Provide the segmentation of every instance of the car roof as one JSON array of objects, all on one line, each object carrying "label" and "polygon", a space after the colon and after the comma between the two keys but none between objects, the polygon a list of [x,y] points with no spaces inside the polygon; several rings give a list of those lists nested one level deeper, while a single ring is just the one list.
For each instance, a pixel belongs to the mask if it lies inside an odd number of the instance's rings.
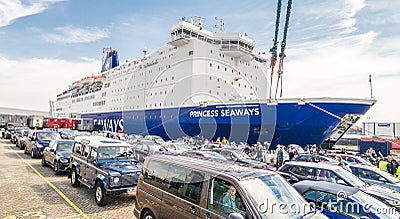
[{"label": "car roof", "polygon": [[331,155],[338,156],[345,156],[349,157],[358,158],[359,156],[352,154],[343,154],[337,153],[339,154],[332,153],[328,153],[327,156],[333,156]]},{"label": "car roof", "polygon": [[370,170],[373,170],[380,169],[375,166],[372,166],[361,163],[349,163],[350,168],[351,167],[362,168]]},{"label": "car roof", "polygon": [[358,188],[354,187],[337,184],[329,182],[321,181],[315,181],[305,180],[299,182],[292,185],[300,194],[303,194],[308,191],[311,190],[323,191],[326,192],[339,195],[339,193],[344,192],[348,196],[350,196],[358,192],[359,190]]},{"label": "car roof", "polygon": [[146,162],[156,161],[188,167],[194,170],[197,170],[201,172],[207,172],[213,175],[224,175],[228,176],[233,177],[239,180],[243,180],[251,178],[255,178],[266,175],[279,175],[272,171],[259,169],[255,169],[250,167],[238,165],[235,162],[201,157],[190,157],[178,154],[165,154],[163,155],[156,155],[150,156],[146,158]]},{"label": "car roof", "polygon": [[86,143],[87,143],[91,146],[96,148],[100,147],[117,146],[130,146],[129,144],[123,141],[106,137],[93,135],[94,136],[78,136],[75,138],[75,142]]},{"label": "car roof", "polygon": [[34,130],[34,132],[39,133],[58,133],[58,132],[50,130]]},{"label": "car roof", "polygon": [[320,163],[322,162],[316,163],[312,162],[296,161],[289,161],[284,164],[285,167],[285,165],[298,166],[304,166],[316,168],[329,169],[336,169],[343,168],[335,164],[327,163]]}]

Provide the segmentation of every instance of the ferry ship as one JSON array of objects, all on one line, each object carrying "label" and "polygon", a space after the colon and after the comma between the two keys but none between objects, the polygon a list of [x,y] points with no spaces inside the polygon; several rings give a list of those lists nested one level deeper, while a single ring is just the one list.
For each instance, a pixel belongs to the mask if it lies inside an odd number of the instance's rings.
[{"label": "ferry ship", "polygon": [[92,118],[96,127],[101,127],[105,130],[116,132],[121,130],[126,134],[158,135],[165,139],[174,139],[184,136],[203,136],[210,140],[224,137],[231,141],[252,143],[268,141],[273,149],[277,144],[287,145],[294,143],[304,146],[311,144],[319,145],[325,141],[335,142],[353,124],[375,104],[375,99],[323,98],[287,98],[271,99],[269,93],[267,56],[254,51],[255,41],[245,34],[206,30],[200,22],[183,18],[180,22],[172,26],[169,43],[150,53],[144,48],[142,57],[120,64],[118,60],[118,51],[111,49],[103,49],[103,63],[101,72],[72,83],[67,90],[57,95],[55,103],[55,117],[71,117]]}]

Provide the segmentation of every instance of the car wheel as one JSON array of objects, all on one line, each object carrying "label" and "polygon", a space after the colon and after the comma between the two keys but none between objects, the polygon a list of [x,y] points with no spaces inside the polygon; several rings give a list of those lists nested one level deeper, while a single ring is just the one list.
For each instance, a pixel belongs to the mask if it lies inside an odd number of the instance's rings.
[{"label": "car wheel", "polygon": [[57,161],[54,161],[53,166],[53,171],[55,175],[59,174],[59,166]]},{"label": "car wheel", "polygon": [[24,154],[28,154],[27,147],[25,147],[24,150]]},{"label": "car wheel", "polygon": [[35,158],[34,151],[32,147],[31,152],[31,158]]},{"label": "car wheel", "polygon": [[107,201],[107,197],[105,189],[103,183],[100,181],[99,180],[96,184],[95,189],[95,196],[96,204],[99,206],[105,206]]},{"label": "car wheel", "polygon": [[47,165],[45,159],[45,158],[43,155],[41,163],[42,167],[46,167]]},{"label": "car wheel", "polygon": [[154,214],[150,211],[146,211],[143,215],[142,219],[143,218],[144,219],[155,219],[155,218]]},{"label": "car wheel", "polygon": [[21,142],[19,149],[22,150],[24,150],[26,147],[24,145],[23,146]]},{"label": "car wheel", "polygon": [[79,187],[80,183],[78,179],[79,177],[75,168],[73,168],[71,176],[71,185],[74,187]]}]

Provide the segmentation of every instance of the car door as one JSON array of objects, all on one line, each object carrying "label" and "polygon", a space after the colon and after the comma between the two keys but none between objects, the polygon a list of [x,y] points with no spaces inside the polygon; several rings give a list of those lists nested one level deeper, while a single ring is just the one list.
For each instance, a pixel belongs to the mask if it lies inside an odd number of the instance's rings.
[{"label": "car door", "polygon": [[85,178],[86,181],[90,182],[94,181],[90,178],[92,178],[91,169],[94,167],[90,167],[87,161],[88,161],[88,157],[90,153],[90,149],[91,147],[87,144],[83,144],[81,155],[82,163],[82,174],[81,174],[83,178]]},{"label": "car door", "polygon": [[48,148],[47,146],[44,150],[44,154],[46,162],[51,164],[52,166],[54,165],[54,161],[56,157],[56,150],[58,142],[59,141],[51,141]]},{"label": "car door", "polygon": [[210,180],[205,181],[206,184],[204,189],[205,189],[206,202],[201,210],[200,214],[202,218],[211,219],[218,219],[227,218],[232,213],[238,213],[242,215],[245,219],[255,218],[255,216],[250,214],[248,210],[248,205],[245,201],[244,196],[241,191],[239,186],[230,180],[226,179],[217,176],[215,177],[206,177]]},{"label": "car door", "polygon": [[166,193],[163,193],[161,209],[162,214],[161,218],[169,219],[170,218],[188,219],[197,218],[201,218],[200,213],[200,209],[199,205],[201,200],[203,189],[204,180],[205,178],[204,173],[199,172],[190,170],[186,168],[175,165],[169,164],[165,164],[164,168],[168,169],[168,173],[166,181],[169,185],[165,189]]},{"label": "car door", "polygon": [[36,132],[33,132],[30,138],[28,138],[27,144],[26,151],[30,153],[32,150],[33,146],[36,142],[35,143],[36,136]]},{"label": "car door", "polygon": [[91,185],[93,185],[95,184],[95,180],[97,176],[98,173],[96,165],[97,157],[97,152],[96,148],[95,148],[88,146],[85,149],[87,153],[87,155],[86,160],[87,158],[86,167],[86,172],[85,170],[86,177],[88,181]]},{"label": "car door", "polygon": [[289,169],[289,173],[293,175],[295,177],[301,181],[302,180],[315,180],[314,173],[314,168],[305,166],[293,166]]}]

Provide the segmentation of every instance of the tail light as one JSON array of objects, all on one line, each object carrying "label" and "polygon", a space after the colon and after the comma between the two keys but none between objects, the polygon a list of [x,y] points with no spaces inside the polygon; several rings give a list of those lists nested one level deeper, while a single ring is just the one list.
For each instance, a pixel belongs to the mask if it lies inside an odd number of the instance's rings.
[{"label": "tail light", "polygon": [[135,187],[136,191],[136,201],[138,198],[138,187],[137,186]]}]

